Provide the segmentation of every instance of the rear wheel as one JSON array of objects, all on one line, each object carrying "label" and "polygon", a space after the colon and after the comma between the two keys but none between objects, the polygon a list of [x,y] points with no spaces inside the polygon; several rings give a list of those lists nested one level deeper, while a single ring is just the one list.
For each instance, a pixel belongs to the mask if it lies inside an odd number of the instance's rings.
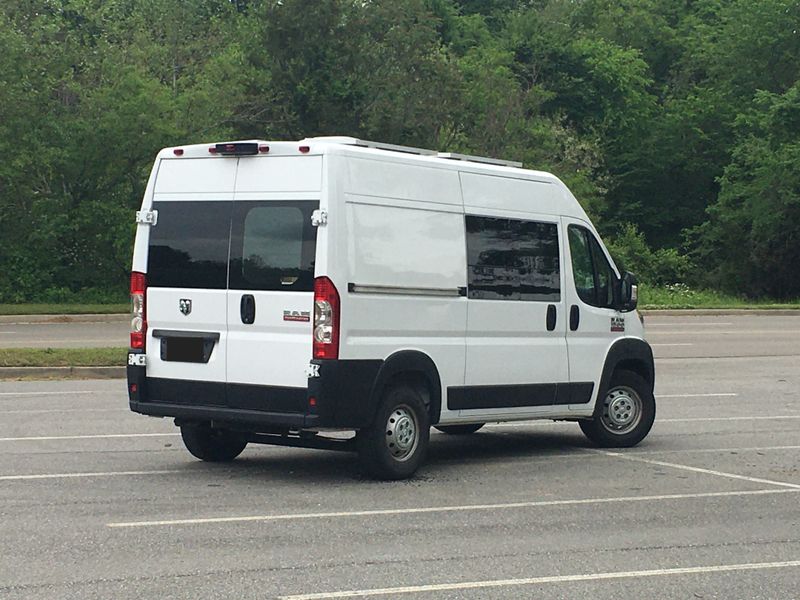
[{"label": "rear wheel", "polygon": [[192,455],[201,460],[212,462],[225,462],[233,460],[245,449],[247,442],[234,432],[212,428],[208,423],[181,424],[181,436],[186,447]]},{"label": "rear wheel", "polygon": [[430,433],[430,419],[424,403],[416,390],[409,386],[401,385],[390,389],[385,395],[378,409],[372,426],[359,430],[357,437],[357,444],[360,462],[369,474],[377,479],[395,480],[410,477],[417,469],[424,459],[428,445]]},{"label": "rear wheel", "polygon": [[454,435],[468,435],[476,432],[483,427],[486,423],[478,423],[474,424],[450,425],[434,426],[434,428],[443,433]]},{"label": "rear wheel", "polygon": [[630,447],[636,445],[647,436],[654,422],[656,409],[654,396],[650,387],[646,380],[636,373],[625,370],[618,370],[613,374],[609,388],[602,399],[597,400],[603,404],[596,410],[595,416],[592,420],[580,421],[580,426],[584,434],[594,443],[603,447]]}]

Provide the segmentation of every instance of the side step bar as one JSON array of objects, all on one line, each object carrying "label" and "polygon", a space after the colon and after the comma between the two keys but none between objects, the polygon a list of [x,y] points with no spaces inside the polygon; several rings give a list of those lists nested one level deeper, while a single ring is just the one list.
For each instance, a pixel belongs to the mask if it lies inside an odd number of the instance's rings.
[{"label": "side step bar", "polygon": [[292,433],[288,434],[256,433],[249,433],[244,436],[248,442],[271,445],[304,448],[345,451],[355,451],[355,436],[346,439],[326,437],[319,434]]}]

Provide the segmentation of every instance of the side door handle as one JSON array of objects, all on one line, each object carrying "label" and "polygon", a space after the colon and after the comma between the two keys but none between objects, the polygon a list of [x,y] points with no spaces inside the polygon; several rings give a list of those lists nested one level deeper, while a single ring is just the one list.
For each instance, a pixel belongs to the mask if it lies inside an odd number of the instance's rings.
[{"label": "side door handle", "polygon": [[254,296],[250,294],[246,294],[241,297],[240,306],[240,311],[241,319],[244,324],[250,324],[254,323],[256,311],[256,305]]},{"label": "side door handle", "polygon": [[547,312],[546,321],[547,331],[552,331],[555,329],[557,320],[557,313],[556,306],[551,304],[552,305],[548,305]]},{"label": "side door handle", "polygon": [[576,305],[572,305],[570,309],[570,313],[569,326],[571,331],[575,331],[578,329],[580,321],[580,316],[579,307]]}]

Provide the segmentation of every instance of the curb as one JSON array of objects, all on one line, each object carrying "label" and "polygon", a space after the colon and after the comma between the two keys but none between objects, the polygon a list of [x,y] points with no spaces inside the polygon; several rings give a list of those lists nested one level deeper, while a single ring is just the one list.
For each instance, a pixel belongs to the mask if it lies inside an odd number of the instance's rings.
[{"label": "curb", "polygon": [[800,309],[643,309],[638,312],[646,316],[722,316],[729,315],[733,316],[738,315],[767,316],[800,316]]},{"label": "curb", "polygon": [[0,367],[0,380],[17,379],[124,379],[126,375],[126,367],[118,366],[105,366],[81,367],[68,366],[64,367]]},{"label": "curb", "polygon": [[53,314],[47,315],[0,315],[0,324],[36,324],[86,322],[126,322],[130,317],[127,313],[123,314],[115,313],[113,314],[91,314],[57,315]]}]

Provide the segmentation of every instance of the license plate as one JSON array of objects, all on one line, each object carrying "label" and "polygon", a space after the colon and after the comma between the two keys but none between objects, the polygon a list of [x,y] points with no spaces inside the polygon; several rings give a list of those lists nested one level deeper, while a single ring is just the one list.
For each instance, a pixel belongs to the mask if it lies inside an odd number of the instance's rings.
[{"label": "license plate", "polygon": [[[207,348],[208,344],[208,340],[198,337],[165,337],[161,339],[161,358],[163,361],[176,362],[207,363],[210,356],[210,348]],[[212,348],[214,341],[210,341]]]}]

